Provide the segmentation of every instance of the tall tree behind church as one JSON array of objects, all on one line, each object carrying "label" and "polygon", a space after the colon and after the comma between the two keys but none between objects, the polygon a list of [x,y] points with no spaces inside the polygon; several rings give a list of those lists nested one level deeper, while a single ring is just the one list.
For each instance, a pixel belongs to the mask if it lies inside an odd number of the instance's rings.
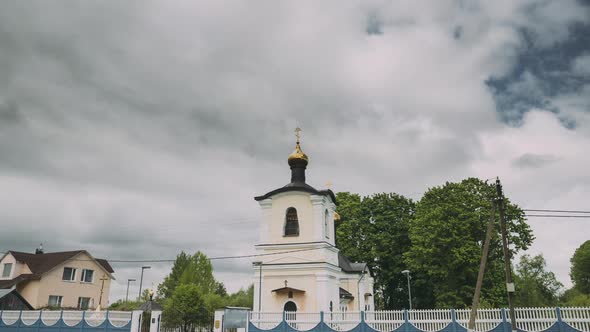
[{"label": "tall tree behind church", "polygon": [[[414,216],[410,224],[409,232],[412,244],[409,251],[404,256],[409,268],[414,276],[413,290],[416,289],[416,302],[418,308],[463,308],[471,305],[480,260],[486,225],[490,215],[491,207],[496,198],[495,186],[475,178],[469,178],[457,183],[449,183],[429,189],[418,202]],[[503,257],[498,225],[495,226],[496,231],[492,239],[481,295],[483,304],[494,306],[501,306],[506,304]],[[509,236],[510,250],[513,255],[520,250],[527,250],[534,238],[522,209],[505,198],[507,229]]]},{"label": "tall tree behind church", "polygon": [[407,294],[406,277],[400,273],[405,269],[402,254],[409,250],[410,244],[408,233],[409,223],[414,211],[415,204],[412,200],[393,193],[383,193],[361,198],[358,194],[346,192],[337,193],[337,200],[339,204],[337,210],[341,218],[336,230],[336,242],[338,247],[343,253],[354,261],[363,261],[368,263],[375,279],[375,300],[377,308],[384,309],[399,309],[407,307]]}]

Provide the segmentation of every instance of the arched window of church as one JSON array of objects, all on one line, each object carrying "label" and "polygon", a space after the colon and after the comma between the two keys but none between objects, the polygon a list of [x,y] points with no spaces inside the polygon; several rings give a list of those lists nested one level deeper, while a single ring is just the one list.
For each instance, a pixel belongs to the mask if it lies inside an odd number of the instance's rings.
[{"label": "arched window of church", "polygon": [[298,236],[299,234],[299,225],[298,220],[297,211],[295,208],[291,207],[287,209],[286,216],[285,227],[284,232],[284,236]]},{"label": "arched window of church", "polygon": [[324,223],[325,238],[329,238],[329,214],[328,210],[325,210]]}]

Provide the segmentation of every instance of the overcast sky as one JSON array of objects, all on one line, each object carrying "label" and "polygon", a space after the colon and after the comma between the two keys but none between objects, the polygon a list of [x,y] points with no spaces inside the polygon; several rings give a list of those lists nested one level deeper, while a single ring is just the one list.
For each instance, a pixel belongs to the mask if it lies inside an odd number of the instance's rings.
[{"label": "overcast sky", "polygon": [[[576,0],[422,1],[46,1],[12,0],[0,4],[0,250],[33,251],[42,241],[47,251],[87,249],[95,256],[110,259],[171,259],[179,252],[200,250],[211,256],[254,254],[260,212],[253,197],[285,184],[291,179],[286,159],[294,146],[293,127],[301,126],[303,150],[309,155],[308,182],[320,189],[330,180],[334,190],[362,193],[396,192],[416,199],[430,187],[472,176],[484,179],[500,176],[507,196],[525,209],[590,209],[590,3]],[[577,246],[590,238],[590,219],[530,219],[536,239],[529,254],[542,253],[560,281],[569,286],[569,260]],[[216,275],[232,292],[252,282],[251,259],[216,261]],[[139,278],[141,264],[114,263],[117,280],[111,290],[111,301],[124,297],[127,278]],[[161,262],[146,272],[144,285],[156,287],[171,266]]]}]

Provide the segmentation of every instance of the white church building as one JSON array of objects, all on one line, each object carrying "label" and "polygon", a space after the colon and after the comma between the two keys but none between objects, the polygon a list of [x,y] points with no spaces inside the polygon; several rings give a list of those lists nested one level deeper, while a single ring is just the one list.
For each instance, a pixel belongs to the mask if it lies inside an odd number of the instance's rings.
[{"label": "white church building", "polygon": [[298,311],[302,312],[361,311],[374,310],[373,280],[365,263],[353,263],[335,247],[335,218],[336,198],[331,190],[317,190],[305,182],[305,173],[309,160],[307,156],[301,149],[297,130],[297,141],[295,150],[288,158],[288,163],[291,169],[291,181],[286,185],[256,198],[262,210],[263,215],[260,227],[259,243],[255,246],[257,253],[261,254],[253,264],[254,276],[254,311],[267,312]]}]

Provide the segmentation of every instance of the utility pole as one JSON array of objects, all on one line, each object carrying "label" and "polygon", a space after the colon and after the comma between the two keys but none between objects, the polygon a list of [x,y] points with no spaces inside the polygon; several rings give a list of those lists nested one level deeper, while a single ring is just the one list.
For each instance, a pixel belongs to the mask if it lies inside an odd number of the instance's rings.
[{"label": "utility pole", "polygon": [[477,309],[479,305],[480,294],[483,281],[484,274],[487,261],[492,234],[494,226],[495,216],[496,209],[495,202],[492,202],[491,214],[488,223],[486,230],[486,234],[480,264],[476,286],[473,298],[472,305],[468,327],[468,331],[475,331],[475,321],[477,313]]},{"label": "utility pole", "polygon": [[513,304],[515,288],[514,284],[512,280],[510,256],[508,244],[505,215],[504,196],[502,190],[502,186],[498,177],[496,181],[497,201],[500,219],[500,224],[501,228],[503,249],[505,270],[506,280],[506,284],[508,296],[508,301],[511,325],[512,332],[517,332],[517,326],[514,308]]},{"label": "utility pole", "polygon": [[103,277],[100,279],[99,280],[103,281],[102,282],[100,294],[99,301],[99,307],[101,307],[102,297],[103,296],[104,284],[106,280],[110,280],[104,274]]}]

